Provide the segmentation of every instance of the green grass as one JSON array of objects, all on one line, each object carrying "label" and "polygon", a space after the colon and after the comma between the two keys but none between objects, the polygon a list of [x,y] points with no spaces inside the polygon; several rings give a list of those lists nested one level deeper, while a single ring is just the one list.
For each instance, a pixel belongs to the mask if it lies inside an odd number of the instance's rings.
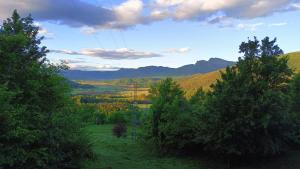
[{"label": "green grass", "polygon": [[128,132],[128,136],[124,138],[117,138],[112,135],[112,125],[104,125],[100,126],[92,125],[93,126],[88,126],[85,130],[88,134],[93,144],[93,148],[98,158],[94,161],[87,162],[86,167],[88,169],[200,169],[204,169],[197,160],[172,157],[161,157],[156,154],[149,149],[145,149],[145,147],[138,142],[132,140],[130,136],[130,129]]},{"label": "green grass", "polygon": [[[198,158],[174,157],[163,157],[150,150],[140,143],[132,140],[130,136],[130,128],[127,137],[117,138],[112,135],[112,125],[90,125],[84,129],[93,144],[93,149],[97,157],[95,160],[86,162],[85,169],[228,169],[228,168],[227,164],[222,163],[220,159],[209,159],[205,157]],[[263,162],[235,167],[230,167],[229,169],[300,169],[300,150],[290,152],[281,157],[274,158]]]}]

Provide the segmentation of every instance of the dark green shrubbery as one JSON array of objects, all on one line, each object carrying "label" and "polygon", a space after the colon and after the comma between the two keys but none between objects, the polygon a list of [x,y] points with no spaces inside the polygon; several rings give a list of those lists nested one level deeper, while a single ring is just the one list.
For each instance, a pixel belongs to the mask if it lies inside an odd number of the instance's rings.
[{"label": "dark green shrubbery", "polygon": [[300,73],[298,73],[298,74],[294,76],[290,84],[290,88],[291,104],[291,118],[293,121],[293,125],[294,129],[291,131],[294,131],[293,136],[293,137],[297,138],[295,141],[296,145],[300,146]]},{"label": "dark green shrubbery", "polygon": [[300,73],[299,73],[295,75],[292,80],[290,84],[290,93],[292,100],[292,104],[291,111],[293,112],[297,112],[297,115],[298,113],[300,117]]},{"label": "dark green shrubbery", "polygon": [[240,47],[240,52],[244,54],[244,58],[240,58],[236,65],[228,68],[222,74],[221,78],[212,86],[212,90],[206,93],[199,89],[189,102],[184,98],[183,93],[177,84],[170,79],[165,80],[151,90],[152,98],[152,108],[153,116],[149,122],[148,131],[151,131],[146,138],[154,140],[158,148],[161,152],[182,151],[191,151],[200,149],[200,153],[207,152],[223,156],[227,158],[257,158],[277,155],[291,148],[291,146],[299,144],[300,139],[299,110],[299,91],[300,81],[299,75],[294,78],[291,84],[292,71],[287,64],[287,58],[283,57],[277,57],[284,52],[276,45],[276,39],[271,41],[267,38],[263,39],[260,43],[255,37],[254,41],[243,42]]},{"label": "dark green shrubbery", "polygon": [[[293,137],[293,130],[289,109],[290,102],[288,90],[288,85],[292,72],[287,64],[287,58],[282,58],[276,57],[283,53],[275,44],[276,40],[271,41],[267,38],[262,41],[262,46],[256,39],[242,44],[240,48],[245,57],[239,60],[235,66],[226,69],[219,80],[212,87],[212,92],[208,92],[207,100],[204,105],[204,109],[200,118],[202,129],[198,132],[197,137],[201,138],[201,144],[205,144],[205,150],[228,156],[245,157],[256,157],[277,155],[287,150],[291,141],[296,140]],[[265,49],[269,49],[268,53]]]},{"label": "dark green shrubbery", "polygon": [[112,112],[108,118],[108,122],[113,124],[122,123],[124,124],[129,122],[129,118],[128,116],[130,115],[129,112],[123,111],[115,111],[117,112]]},{"label": "dark green shrubbery", "polygon": [[149,121],[148,125],[151,131],[146,138],[151,140],[151,142],[154,141],[160,151],[165,153],[172,151],[180,151],[189,146],[190,140],[193,136],[192,125],[193,127],[193,118],[189,115],[190,109],[188,102],[184,96],[184,92],[180,88],[173,80],[168,78],[152,88],[151,93],[152,104],[151,109],[153,116]]},{"label": "dark green shrubbery", "polygon": [[211,151],[229,156],[247,156],[256,157],[274,155],[280,154],[288,148],[289,138],[291,132],[291,123],[289,115],[289,96],[287,93],[287,83],[290,76],[290,72],[279,74],[275,74],[271,77],[269,73],[263,74],[268,71],[274,72],[276,70],[265,70],[276,68],[265,66],[264,60],[271,60],[281,66],[283,70],[279,70],[283,72],[288,69],[286,65],[286,59],[268,58],[257,58],[255,64],[243,65],[248,67],[245,69],[253,69],[250,77],[246,71],[238,67],[245,61],[240,61],[236,67],[228,68],[222,76],[221,81],[218,81],[213,87],[213,91],[208,94],[208,100],[205,104],[204,111],[201,116],[201,124],[203,128],[198,135],[202,140],[206,150]]},{"label": "dark green shrubbery", "polygon": [[[77,106],[76,111],[81,121],[81,122],[89,124],[95,124],[99,125],[104,124],[113,124],[120,123],[129,124],[133,123],[133,120],[137,121],[138,124],[140,124],[142,117],[145,113],[142,112],[142,109],[138,108],[138,107],[127,104],[125,104],[126,106],[119,108],[114,107],[114,109],[107,108],[106,110],[105,106],[103,106],[101,108],[101,104],[81,104]],[[114,106],[113,104],[112,107]]]},{"label": "dark green shrubbery", "polygon": [[69,90],[68,86],[64,79],[58,75],[61,68],[64,67],[51,65],[46,61],[45,56],[48,51],[45,47],[40,47],[42,38],[37,37],[39,27],[33,26],[33,21],[31,17],[22,18],[14,11],[12,18],[5,20],[0,30],[0,128],[1,132],[0,139],[0,169],[6,169],[10,168],[35,169],[80,168],[80,164],[86,157],[91,156],[90,148],[80,130],[81,124],[75,112],[76,112],[70,99]]}]

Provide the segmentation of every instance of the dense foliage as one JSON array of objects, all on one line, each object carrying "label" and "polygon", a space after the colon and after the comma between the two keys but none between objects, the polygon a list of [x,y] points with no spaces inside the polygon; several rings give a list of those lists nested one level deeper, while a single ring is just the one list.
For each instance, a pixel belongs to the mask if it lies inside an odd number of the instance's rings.
[{"label": "dense foliage", "polygon": [[155,142],[159,150],[164,153],[169,152],[175,150],[184,150],[184,148],[188,147],[190,142],[189,139],[192,138],[192,133],[191,129],[193,119],[189,115],[190,107],[187,101],[184,96],[184,92],[180,89],[179,85],[175,83],[172,79],[168,78],[168,79],[162,81],[156,86],[152,87],[151,91],[151,95],[152,103],[151,110],[153,114],[152,120],[150,120],[149,128],[151,128],[152,133],[149,133],[148,137]]},{"label": "dense foliage", "polygon": [[152,132],[148,138],[154,139],[159,151],[168,151],[189,150],[190,146],[197,148],[201,147],[201,152],[208,152],[229,157],[248,158],[256,158],[277,155],[287,150],[299,142],[299,119],[295,118],[299,113],[299,78],[297,75],[291,83],[292,71],[287,64],[288,61],[286,57],[277,57],[283,54],[283,52],[276,43],[276,39],[271,40],[267,37],[260,42],[256,38],[243,42],[240,46],[240,52],[244,54],[244,57],[240,58],[236,65],[229,67],[221,74],[221,78],[212,86],[212,90],[206,93],[200,88],[196,93],[188,102],[184,97],[181,89],[170,79],[166,79],[152,89],[152,105],[151,109],[153,113],[148,130]]},{"label": "dense foliage", "polygon": [[31,17],[21,18],[15,10],[12,17],[3,22],[0,31],[0,126],[1,130],[0,141],[0,168],[6,169],[10,168],[35,169],[76,168],[80,168],[80,163],[86,156],[90,155],[88,142],[82,135],[80,131],[80,125],[75,115],[75,110],[70,99],[68,86],[64,79],[58,75],[59,70],[64,66],[55,66],[48,63],[45,57],[48,50],[44,47],[40,47],[42,38],[38,36],[39,28],[35,26]]},{"label": "dense foliage", "polygon": [[255,157],[273,155],[279,154],[287,148],[292,131],[289,116],[289,106],[288,83],[291,76],[292,72],[288,67],[286,58],[278,58],[272,55],[268,55],[263,53],[257,55],[258,51],[263,51],[263,46],[259,47],[255,40],[241,45],[249,45],[250,51],[240,51],[245,52],[245,58],[239,60],[237,65],[226,69],[225,73],[222,74],[221,79],[212,87],[213,91],[208,94],[208,100],[205,105],[205,110],[202,114],[202,121],[203,129],[198,133],[198,137],[202,138],[206,150],[228,155],[238,156]]},{"label": "dense foliage", "polygon": [[99,125],[104,124],[114,124],[118,123],[131,124],[135,117],[139,124],[145,114],[144,110],[135,106],[131,105],[127,103],[117,102],[113,103],[91,104],[80,104],[77,111],[80,118],[83,123],[90,124],[95,124]]},{"label": "dense foliage", "polygon": [[291,93],[292,101],[292,111],[294,112],[298,112],[300,115],[300,73],[296,74],[298,75],[295,75],[290,84],[291,88],[290,95]]}]

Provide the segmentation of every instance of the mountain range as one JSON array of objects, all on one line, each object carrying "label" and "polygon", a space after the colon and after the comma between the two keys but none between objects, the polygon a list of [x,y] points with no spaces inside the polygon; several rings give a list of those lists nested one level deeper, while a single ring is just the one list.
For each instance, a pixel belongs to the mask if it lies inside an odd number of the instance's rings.
[{"label": "mountain range", "polygon": [[93,71],[71,70],[67,70],[60,73],[68,79],[73,80],[109,80],[127,78],[140,78],[151,77],[182,76],[186,76],[201,73],[207,73],[233,65],[236,62],[228,61],[223,59],[217,58],[212,58],[207,61],[203,60],[198,61],[194,64],[185,65],[178,68],[174,68],[158,66],[151,66],[136,68],[137,69],[129,68],[123,68],[116,71]]}]

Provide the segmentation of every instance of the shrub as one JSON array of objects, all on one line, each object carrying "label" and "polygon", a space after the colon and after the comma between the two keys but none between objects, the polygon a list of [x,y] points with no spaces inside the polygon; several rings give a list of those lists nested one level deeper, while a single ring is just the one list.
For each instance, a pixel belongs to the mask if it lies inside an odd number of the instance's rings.
[{"label": "shrub", "polygon": [[118,123],[116,124],[115,124],[112,130],[113,134],[114,135],[119,138],[122,136],[126,136],[125,135],[127,131],[127,128],[125,124],[123,123]]},{"label": "shrub", "polygon": [[109,122],[115,124],[120,123],[124,123],[124,124],[128,122],[128,121],[125,114],[126,114],[126,112],[120,111],[117,111],[110,113],[109,120]]},{"label": "shrub", "polygon": [[97,125],[102,124],[103,124],[107,121],[107,117],[106,114],[100,111],[98,111],[94,113],[94,115],[96,122]]},{"label": "shrub", "polygon": [[96,117],[94,116],[98,115],[98,111],[96,106],[91,104],[82,104],[78,105],[78,103],[75,108],[76,108],[76,110],[73,110],[77,112],[78,118],[80,118],[81,122],[86,123],[95,123],[95,119]]},{"label": "shrub", "polygon": [[172,79],[168,78],[169,79],[164,80],[156,86],[152,87],[151,92],[151,100],[152,102],[151,111],[153,115],[148,126],[151,131],[150,135],[146,136],[155,143],[159,151],[163,153],[169,152],[173,152],[184,151],[185,148],[190,146],[194,134],[193,130],[194,122],[193,118],[190,113],[190,108],[188,103],[184,96],[184,92],[180,88]]}]

